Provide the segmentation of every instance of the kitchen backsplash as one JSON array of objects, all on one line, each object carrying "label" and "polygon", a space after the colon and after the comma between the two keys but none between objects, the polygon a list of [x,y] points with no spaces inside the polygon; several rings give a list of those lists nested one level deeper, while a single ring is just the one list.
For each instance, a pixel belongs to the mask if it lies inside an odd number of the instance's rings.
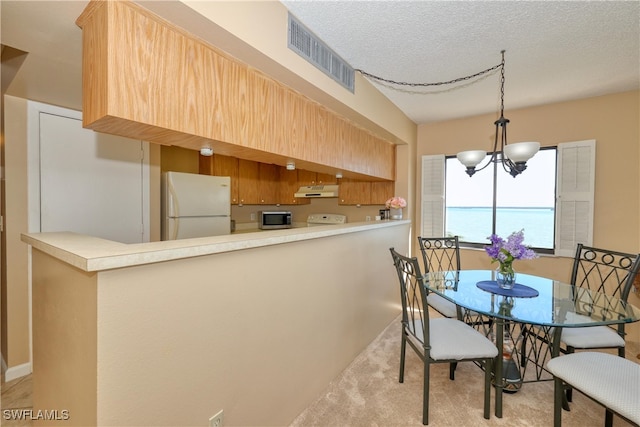
[{"label": "kitchen backsplash", "polygon": [[371,220],[375,220],[376,215],[379,215],[379,210],[385,207],[382,205],[351,206],[339,205],[338,198],[320,198],[311,200],[310,204],[300,205],[283,205],[279,206],[273,205],[246,205],[242,206],[232,205],[231,214],[237,224],[256,222],[256,219],[251,217],[251,214],[256,214],[259,210],[291,211],[293,216],[293,221],[297,223],[302,222],[306,222],[308,215],[320,213],[330,213],[346,215],[348,223],[366,221],[368,215]]}]

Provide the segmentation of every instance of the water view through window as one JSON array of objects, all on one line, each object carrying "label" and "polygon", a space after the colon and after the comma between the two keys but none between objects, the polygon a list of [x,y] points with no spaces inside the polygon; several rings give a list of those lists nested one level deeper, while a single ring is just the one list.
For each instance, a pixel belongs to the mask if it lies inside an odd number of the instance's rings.
[{"label": "water view through window", "polygon": [[527,169],[514,179],[499,166],[497,175],[496,206],[493,206],[493,175],[492,165],[470,177],[465,173],[465,169],[456,158],[446,158],[446,235],[458,235],[462,242],[486,244],[492,232],[493,214],[496,216],[496,234],[505,237],[515,231],[525,229],[525,244],[537,248],[554,249],[555,211],[556,149],[549,149],[538,152],[527,164]]},{"label": "water view through window", "polygon": [[[525,243],[530,246],[544,248],[552,248],[554,236],[554,208],[532,208],[496,208],[496,223],[497,234],[504,237],[515,231],[525,228]],[[480,243],[488,243],[488,237],[491,233],[493,209],[489,207],[448,207],[446,211],[446,221],[453,226],[448,228],[447,234],[458,235],[461,241]]]}]

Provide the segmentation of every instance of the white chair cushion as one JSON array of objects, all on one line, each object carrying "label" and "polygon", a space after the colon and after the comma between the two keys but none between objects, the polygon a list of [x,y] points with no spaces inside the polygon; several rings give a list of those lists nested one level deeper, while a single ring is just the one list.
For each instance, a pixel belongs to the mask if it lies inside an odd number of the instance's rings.
[{"label": "white chair cushion", "polygon": [[560,378],[578,390],[619,414],[640,425],[640,365],[624,358],[607,353],[593,352],[579,352],[551,359],[547,364],[547,369],[555,376]]},{"label": "white chair cushion", "polygon": [[430,293],[427,297],[427,303],[434,308],[443,315],[447,317],[455,318],[457,317],[456,306],[454,303],[441,296],[434,293]]},{"label": "white chair cushion", "polygon": [[561,338],[562,342],[571,347],[584,349],[591,348],[624,347],[625,343],[624,339],[608,326],[596,326],[594,327],[563,328]]},{"label": "white chair cushion", "polygon": [[430,340],[431,348],[430,355],[433,360],[458,360],[474,358],[493,357],[497,356],[498,352],[497,348],[492,342],[479,332],[468,325],[455,319],[447,318],[435,318],[430,320]]}]

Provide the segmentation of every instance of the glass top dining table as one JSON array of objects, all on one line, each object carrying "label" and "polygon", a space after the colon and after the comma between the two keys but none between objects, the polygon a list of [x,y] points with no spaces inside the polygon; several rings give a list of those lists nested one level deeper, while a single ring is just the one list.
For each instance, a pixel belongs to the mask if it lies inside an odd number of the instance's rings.
[{"label": "glass top dining table", "polygon": [[[500,290],[496,288],[496,292],[482,289],[481,282],[495,281],[495,272],[490,270],[461,270],[429,273],[425,275],[425,283],[429,290],[453,302],[459,306],[492,317],[534,325],[557,327],[580,327],[634,322],[640,320],[640,309],[615,297],[581,288],[545,277],[517,273],[515,290]],[[509,312],[500,309],[500,304],[506,299],[513,299]],[[518,285],[528,288],[518,292]]]},{"label": "glass top dining table", "polygon": [[[456,270],[454,271],[433,272],[425,274],[424,282],[428,290],[456,304],[459,318],[470,324],[469,313],[491,320],[487,322],[475,322],[474,325],[485,325],[484,333],[493,335],[498,348],[504,348],[504,332],[509,330],[515,343],[528,328],[535,327],[537,332],[541,331],[548,348],[549,357],[557,357],[560,351],[560,337],[562,328],[577,327],[585,327],[635,322],[640,320],[640,309],[613,296],[578,287],[552,279],[533,275],[517,273],[516,286],[511,290],[500,289],[495,282],[495,270]],[[535,356],[534,364],[542,368],[544,364],[544,355],[540,361],[541,350],[535,349],[529,353]],[[503,372],[503,351],[498,356],[494,365],[494,372]],[[496,397],[496,416],[502,417],[502,393]],[[523,351],[515,349],[519,360],[525,356]],[[502,381],[497,381],[496,387],[499,392],[504,385]],[[515,325],[519,326],[520,336],[516,337]],[[537,340],[529,341],[536,346]],[[490,329],[486,329],[486,324],[490,324]],[[540,372],[536,378],[540,381]]]}]

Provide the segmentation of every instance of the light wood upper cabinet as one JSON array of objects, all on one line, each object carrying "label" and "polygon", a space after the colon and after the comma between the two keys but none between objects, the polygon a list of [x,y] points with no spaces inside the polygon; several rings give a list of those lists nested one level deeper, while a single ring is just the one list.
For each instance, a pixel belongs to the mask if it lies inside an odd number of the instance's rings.
[{"label": "light wood upper cabinet", "polygon": [[220,155],[213,155],[213,169],[214,175],[221,176],[229,176],[231,179],[231,204],[238,204],[239,200],[239,163],[238,159],[233,157]]},{"label": "light wood upper cabinet", "polygon": [[205,156],[199,155],[199,173],[202,174],[218,176],[229,176],[231,184],[230,192],[231,200],[231,204],[238,204],[239,200],[238,188],[239,186],[239,163],[237,158],[215,154],[212,156]]},{"label": "light wood upper cabinet", "polygon": [[238,159],[238,190],[239,204],[255,205],[262,204],[278,204],[280,178],[279,171],[279,166],[271,164],[260,163],[248,160]]},{"label": "light wood upper cabinet", "polygon": [[395,183],[386,181],[382,182],[375,181],[371,183],[371,196],[370,200],[371,204],[376,205],[381,204],[385,204],[387,200],[394,196],[395,187]]},{"label": "light wood upper cabinet", "polygon": [[259,193],[258,189],[259,173],[259,164],[254,161],[239,159],[238,162],[239,167],[238,170],[238,204],[259,204]]},{"label": "light wood upper cabinet", "polygon": [[316,185],[317,179],[317,174],[314,172],[303,170],[296,170],[297,178],[297,183],[301,186],[309,186]]},{"label": "light wood upper cabinet", "polygon": [[[310,199],[304,198],[295,198],[294,195],[301,185],[309,185],[311,184],[302,183],[301,179],[301,175],[304,176],[307,171],[299,170],[287,170],[286,167],[279,167],[279,194],[278,199],[280,204],[287,205],[299,205],[310,204]],[[311,172],[311,174],[316,174]]]},{"label": "light wood upper cabinet", "polygon": [[339,204],[344,205],[366,205],[371,204],[371,182],[363,181],[357,181],[344,178],[340,180],[339,189]]},{"label": "light wood upper cabinet", "polygon": [[299,185],[302,186],[326,185],[331,184],[337,184],[337,180],[334,175],[328,174],[319,173],[303,170],[298,170],[298,177]]},{"label": "light wood upper cabinet", "polygon": [[259,174],[258,187],[259,203],[262,204],[274,205],[279,203],[279,166],[272,164],[259,163]]},{"label": "light wood upper cabinet", "polygon": [[83,126],[98,131],[163,144],[198,150],[205,144],[218,153],[239,158],[283,165],[290,159],[323,169],[332,168],[366,180],[367,176],[392,181],[395,177],[395,145],[241,62],[152,13],[134,1],[97,1],[90,2],[77,21],[83,32]]},{"label": "light wood upper cabinet", "polygon": [[208,175],[215,175],[213,171],[213,156],[205,156],[199,155],[199,174]]},{"label": "light wood upper cabinet", "polygon": [[329,174],[317,173],[317,176],[316,181],[318,185],[322,185],[337,184],[338,182],[337,177],[336,179],[335,175]]},{"label": "light wood upper cabinet", "polygon": [[344,205],[383,205],[387,200],[393,196],[395,186],[393,182],[375,182],[361,181],[345,179],[341,179],[339,189],[339,204]]}]

